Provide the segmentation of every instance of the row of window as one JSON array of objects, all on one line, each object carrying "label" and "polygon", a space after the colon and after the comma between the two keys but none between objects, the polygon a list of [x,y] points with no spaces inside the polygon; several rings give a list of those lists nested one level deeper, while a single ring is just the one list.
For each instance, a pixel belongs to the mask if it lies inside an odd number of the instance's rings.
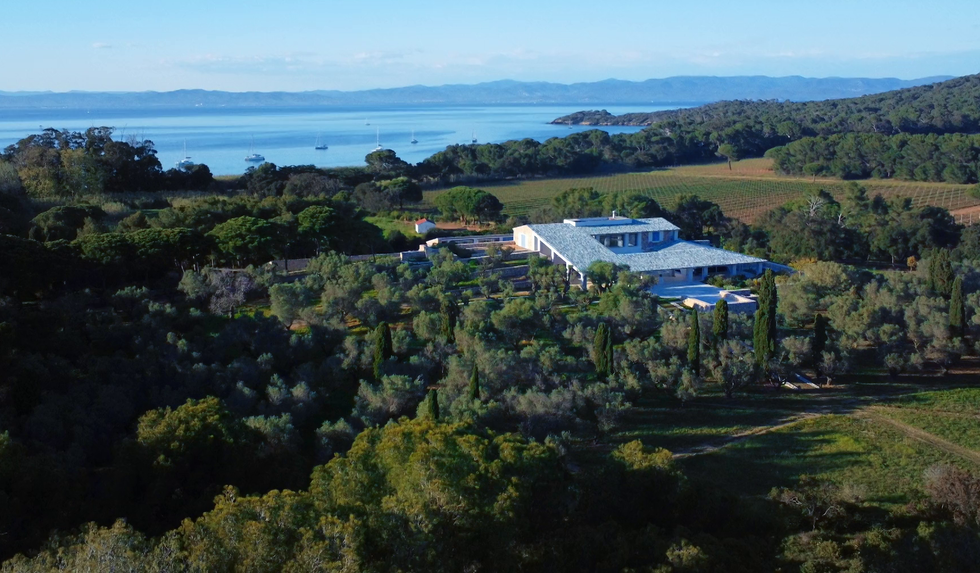
[{"label": "row of window", "polygon": [[[608,248],[636,247],[639,243],[641,236],[645,233],[627,233],[624,234],[593,235],[593,237],[603,245]],[[661,241],[661,232],[657,231],[647,232],[648,235],[647,242],[654,243]],[[667,232],[663,239],[668,241],[671,237],[671,232]]]}]

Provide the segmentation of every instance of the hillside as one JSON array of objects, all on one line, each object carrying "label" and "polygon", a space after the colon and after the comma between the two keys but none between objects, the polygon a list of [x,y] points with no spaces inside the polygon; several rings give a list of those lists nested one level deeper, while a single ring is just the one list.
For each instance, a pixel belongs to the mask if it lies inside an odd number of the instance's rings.
[{"label": "hillside", "polygon": [[293,107],[349,105],[415,105],[522,104],[619,104],[660,103],[693,104],[737,98],[742,99],[815,100],[857,96],[930,83],[944,78],[925,78],[910,80],[891,78],[822,78],[747,76],[737,77],[707,77],[689,76],[638,81],[608,80],[568,84],[506,80],[467,85],[415,86],[357,91],[322,90],[303,92],[233,92],[198,90],[180,90],[168,92],[0,92],[0,109],[57,108],[110,109],[197,107]]},{"label": "hillside", "polygon": [[757,101],[725,101],[692,108],[646,113],[637,113],[615,116],[603,110],[578,112],[553,120],[555,124],[608,125],[633,125],[676,124],[721,132],[739,124],[748,126],[761,124],[767,134],[776,134],[792,139],[807,136],[838,134],[848,132],[871,133],[931,133],[976,132],[980,127],[980,75],[971,75],[940,82],[854,98],[804,102]]}]

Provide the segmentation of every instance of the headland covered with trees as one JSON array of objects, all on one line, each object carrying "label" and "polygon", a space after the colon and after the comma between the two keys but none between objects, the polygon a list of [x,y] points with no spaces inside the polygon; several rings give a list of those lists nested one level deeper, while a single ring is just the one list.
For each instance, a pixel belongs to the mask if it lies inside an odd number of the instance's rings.
[{"label": "headland covered with trees", "polygon": [[[980,232],[957,225],[943,208],[872,196],[856,181],[841,198],[818,192],[775,209],[753,225],[730,219],[712,202],[686,195],[662,205],[645,193],[568,189],[530,217],[538,222],[619,212],[632,217],[664,216],[681,228],[681,235],[793,265],[797,274],[707,280],[758,293],[756,313],[692,312],[651,295],[649,279],[608,263],[596,263],[588,291],[572,287],[561,268],[493,245],[480,254],[445,246],[418,264],[389,257],[350,258],[416,246],[404,233],[372,225],[370,217],[407,211],[502,231],[521,223],[478,181],[674,163],[726,155],[785,153],[808,137],[831,138],[875,124],[846,105],[719,103],[715,124],[689,110],[636,135],[610,137],[599,130],[553,140],[453,147],[413,166],[386,150],[367,155],[365,167],[334,169],[264,164],[235,179],[215,180],[205,166],[163,172],[148,141],[116,142],[106,127],[73,134],[50,129],[7,148],[0,160],[0,547],[3,572],[66,570],[269,571],[972,571],[980,548],[980,467],[968,456],[943,458],[868,493],[859,479],[779,474],[777,462],[739,480],[774,479],[769,495],[744,495],[690,460],[696,451],[672,452],[638,430],[651,403],[682,418],[706,402],[722,417],[750,404],[803,404],[803,416],[818,416],[822,398],[779,390],[803,372],[827,387],[856,388],[823,423],[840,425],[859,397],[910,391],[911,379],[938,381],[976,358],[980,325]],[[878,97],[916,138],[976,132],[975,76]],[[754,140],[770,124],[754,111],[782,104],[815,114],[790,139]],[[884,449],[840,459],[840,465],[874,463],[878,475],[909,464],[908,444],[896,458]],[[269,260],[309,258],[303,273],[281,274]],[[942,92],[946,105],[927,123],[924,102]],[[422,204],[424,186],[464,183]],[[867,425],[853,441],[878,431]]]}]

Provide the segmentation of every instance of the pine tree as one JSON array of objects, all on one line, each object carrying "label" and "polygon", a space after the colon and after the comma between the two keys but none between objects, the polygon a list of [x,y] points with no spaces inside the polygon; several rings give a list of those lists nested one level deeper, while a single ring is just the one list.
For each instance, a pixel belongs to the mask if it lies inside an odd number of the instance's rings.
[{"label": "pine tree", "polygon": [[594,338],[592,354],[596,373],[600,376],[604,376],[608,374],[607,345],[610,338],[608,328],[605,323],[600,323],[596,329]]},{"label": "pine tree", "polygon": [[447,299],[443,301],[441,308],[441,312],[443,319],[443,335],[447,344],[451,344],[455,343],[455,328],[457,324],[459,311],[456,303]]},{"label": "pine tree", "polygon": [[965,308],[963,296],[963,282],[961,277],[957,276],[952,283],[949,311],[949,316],[950,334],[954,337],[962,337],[964,333],[965,317]]},{"label": "pine tree", "polygon": [[700,319],[697,309],[693,309],[691,317],[692,320],[691,327],[688,333],[688,342],[687,357],[689,366],[695,375],[700,375]]},{"label": "pine tree", "polygon": [[379,380],[383,374],[384,366],[385,362],[393,356],[393,348],[390,328],[386,322],[381,322],[375,330],[374,335],[375,347],[373,361],[373,371],[375,379]]},{"label": "pine tree", "polygon": [[712,334],[715,341],[718,342],[727,339],[729,330],[729,309],[727,301],[722,298],[715,306],[713,313],[713,319]]},{"label": "pine tree", "polygon": [[440,417],[438,398],[438,390],[434,389],[429,391],[428,404],[428,417],[434,421],[438,421]]},{"label": "pine tree", "polygon": [[477,363],[474,362],[469,383],[469,396],[471,401],[479,401],[480,399],[479,372]]}]

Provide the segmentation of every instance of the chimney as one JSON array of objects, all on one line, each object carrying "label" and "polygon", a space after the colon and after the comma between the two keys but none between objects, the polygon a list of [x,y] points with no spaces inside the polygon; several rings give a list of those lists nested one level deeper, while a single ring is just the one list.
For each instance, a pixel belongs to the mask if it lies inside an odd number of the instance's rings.
[{"label": "chimney", "polygon": [[614,219],[616,218],[617,214],[616,215],[616,210],[612,210],[612,214],[611,218]]}]

